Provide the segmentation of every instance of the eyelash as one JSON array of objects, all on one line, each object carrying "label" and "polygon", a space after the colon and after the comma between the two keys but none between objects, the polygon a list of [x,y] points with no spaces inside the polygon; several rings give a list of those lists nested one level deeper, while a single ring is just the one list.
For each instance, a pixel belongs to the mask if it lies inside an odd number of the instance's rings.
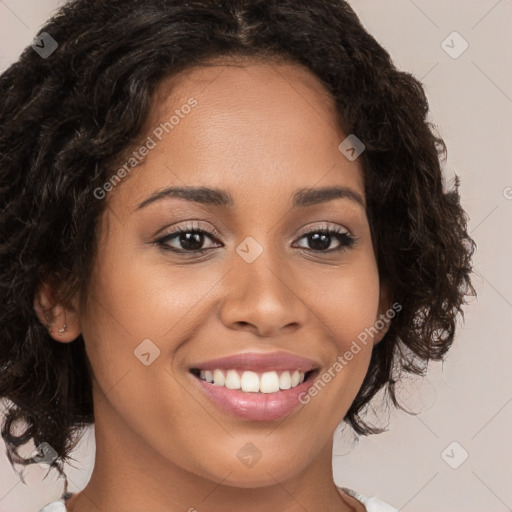
[{"label": "eyelash", "polygon": [[[210,231],[190,224],[172,231],[155,241],[155,243],[163,249],[169,251],[179,254],[187,254],[191,255],[198,254],[202,254],[214,248],[192,250],[180,250],[169,247],[168,241],[182,234],[189,233],[201,234],[206,235],[212,239],[220,238],[220,235],[214,230]],[[302,234],[299,240],[311,234],[320,234],[334,236],[337,238],[340,244],[338,248],[322,251],[323,250],[305,249],[317,253],[331,253],[346,250],[352,248],[355,244],[357,238],[338,226],[330,228],[330,227],[323,226],[310,229]]]}]

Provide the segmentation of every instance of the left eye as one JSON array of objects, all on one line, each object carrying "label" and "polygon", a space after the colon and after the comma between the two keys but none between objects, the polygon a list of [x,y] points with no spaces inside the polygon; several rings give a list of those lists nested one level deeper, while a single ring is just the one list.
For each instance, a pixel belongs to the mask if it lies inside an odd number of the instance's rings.
[{"label": "left eye", "polygon": [[[312,251],[317,252],[333,252],[342,250],[353,246],[355,242],[355,238],[347,232],[335,227],[334,229],[316,229],[304,234],[301,238],[306,238],[309,244],[316,246],[311,248]],[[330,249],[329,248],[333,239],[338,239],[338,246]]]}]

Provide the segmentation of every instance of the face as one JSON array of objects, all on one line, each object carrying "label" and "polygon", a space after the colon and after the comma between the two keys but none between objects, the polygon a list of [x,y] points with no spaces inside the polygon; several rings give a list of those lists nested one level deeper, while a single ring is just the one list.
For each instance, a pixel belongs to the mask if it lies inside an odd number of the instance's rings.
[{"label": "face", "polygon": [[[297,65],[250,61],[234,66],[222,64],[195,68],[159,84],[141,146],[134,149],[144,157],[102,200],[108,205],[102,218],[98,252],[86,299],[76,313],[94,374],[94,391],[97,438],[109,446],[154,459],[200,477],[239,487],[255,487],[292,477],[327,456],[330,464],[332,436],[358,392],[368,368],[372,347],[380,335],[360,347],[350,360],[344,356],[361,333],[373,326],[383,309],[376,261],[365,210],[364,177],[360,161],[349,161],[337,147],[346,137],[337,124],[333,100],[316,78]],[[192,198],[191,187],[209,188],[215,192],[197,191]],[[171,190],[177,187],[188,190],[190,196]],[[310,386],[323,379],[315,394]]]}]

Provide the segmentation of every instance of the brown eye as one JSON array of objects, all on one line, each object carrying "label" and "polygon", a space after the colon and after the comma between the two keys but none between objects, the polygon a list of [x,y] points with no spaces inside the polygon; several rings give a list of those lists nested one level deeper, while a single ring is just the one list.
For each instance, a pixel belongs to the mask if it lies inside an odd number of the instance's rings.
[{"label": "brown eye", "polygon": [[[306,233],[300,239],[306,238],[309,247],[304,248],[319,252],[331,252],[338,251],[352,247],[355,242],[355,238],[347,232],[340,228],[321,229],[317,228]],[[333,241],[337,241],[338,245],[334,248],[330,248]]]},{"label": "brown eye", "polygon": [[183,226],[158,239],[155,243],[162,247],[163,249],[179,253],[202,253],[214,247],[204,248],[204,246],[206,239],[216,240],[215,234],[207,230],[193,226]]}]

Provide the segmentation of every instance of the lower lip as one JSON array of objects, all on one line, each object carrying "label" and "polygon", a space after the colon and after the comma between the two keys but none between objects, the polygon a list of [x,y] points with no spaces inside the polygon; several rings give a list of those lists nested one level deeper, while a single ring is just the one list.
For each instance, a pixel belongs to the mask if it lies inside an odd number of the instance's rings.
[{"label": "lower lip", "polygon": [[316,374],[312,374],[308,379],[301,384],[293,388],[286,390],[281,390],[275,393],[255,393],[229,389],[223,386],[217,386],[201,379],[193,375],[194,379],[207,396],[219,407],[224,411],[239,418],[251,421],[267,421],[278,420],[288,415],[298,407],[302,405],[299,399],[299,395],[307,393],[308,388],[313,385]]}]

